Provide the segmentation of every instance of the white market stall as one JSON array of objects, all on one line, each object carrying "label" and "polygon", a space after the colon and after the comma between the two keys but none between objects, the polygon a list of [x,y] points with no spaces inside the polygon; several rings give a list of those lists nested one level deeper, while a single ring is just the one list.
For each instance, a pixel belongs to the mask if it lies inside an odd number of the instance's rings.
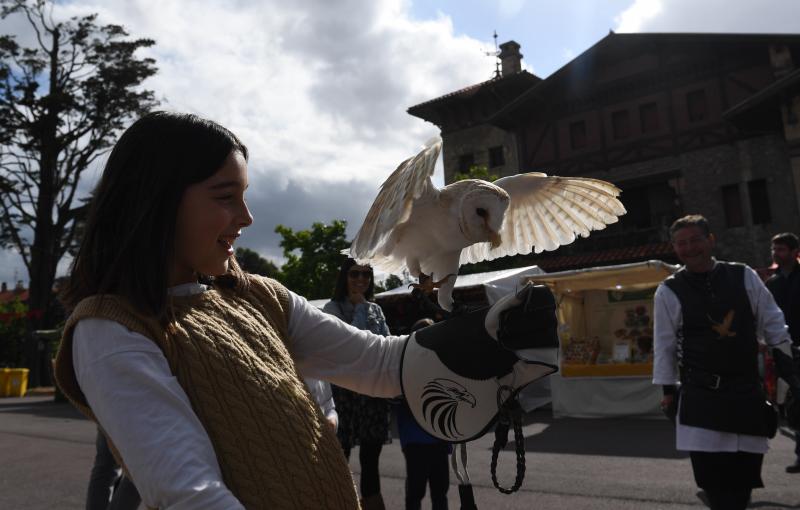
[{"label": "white market stall", "polygon": [[560,329],[561,352],[559,373],[550,377],[554,416],[591,417],[642,415],[660,413],[661,388],[652,384],[653,308],[653,294],[658,284],[679,268],[660,261],[645,262],[534,275],[526,280],[548,285],[556,296]]},{"label": "white market stall", "polygon": [[[454,286],[455,291],[473,288],[482,288],[490,305],[495,303],[499,298],[521,287],[528,277],[545,273],[536,265],[523,267],[507,269],[489,272],[459,275]],[[379,302],[397,297],[411,295],[411,290],[406,284],[394,289],[377,294],[375,301]]]}]

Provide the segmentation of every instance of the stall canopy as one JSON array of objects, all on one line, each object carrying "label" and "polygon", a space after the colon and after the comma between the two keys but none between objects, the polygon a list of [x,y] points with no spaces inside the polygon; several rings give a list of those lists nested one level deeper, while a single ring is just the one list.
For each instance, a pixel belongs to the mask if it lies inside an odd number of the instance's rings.
[{"label": "stall canopy", "polygon": [[679,268],[660,261],[645,262],[541,274],[528,277],[527,281],[548,285],[555,294],[558,303],[559,333],[561,344],[560,371],[551,381],[553,408],[555,416],[583,416],[587,417],[647,414],[658,412],[661,391],[652,385],[653,309],[653,293],[658,284]]},{"label": "stall canopy", "polygon": [[[519,288],[526,277],[542,274],[544,272],[536,265],[525,267],[471,274],[459,275],[454,288],[463,289],[474,287],[483,287],[489,304],[493,304],[501,297]],[[390,299],[410,295],[411,290],[406,284],[396,288],[376,295],[376,300]]]},{"label": "stall canopy", "polygon": [[667,264],[661,261],[652,260],[650,261],[619,265],[573,270],[554,273],[546,273],[529,277],[530,281],[547,284],[556,294],[568,293],[585,290],[610,290],[631,289],[638,290],[654,286],[676,271],[678,266]]}]

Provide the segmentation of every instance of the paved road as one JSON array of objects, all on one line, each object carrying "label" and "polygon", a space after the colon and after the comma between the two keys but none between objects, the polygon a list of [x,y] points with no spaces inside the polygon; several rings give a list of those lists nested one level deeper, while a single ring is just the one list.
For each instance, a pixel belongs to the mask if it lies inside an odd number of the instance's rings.
[{"label": "paved road", "polygon": [[[528,415],[526,428],[527,471],[523,488],[515,495],[505,496],[492,487],[489,471],[491,434],[469,446],[469,467],[479,508],[495,510],[512,509],[616,509],[697,509],[703,507],[696,494],[688,459],[674,450],[671,426],[662,419],[553,420],[545,412]],[[79,416],[69,405],[52,403],[49,398],[30,397],[22,399],[0,399],[0,509],[82,509],[84,502],[84,493],[94,453],[94,426]],[[755,492],[752,508],[769,509],[800,508],[800,475],[787,475],[783,468],[793,459],[791,432],[783,431],[772,443],[772,451],[765,457],[764,479],[768,487]],[[386,446],[381,458],[382,487],[388,509],[403,509],[404,460],[396,441]],[[514,455],[510,450],[500,454],[499,479],[506,485],[514,480]],[[454,484],[449,493],[451,508],[458,509],[458,491]],[[352,468],[358,477],[357,452],[354,451]]]}]

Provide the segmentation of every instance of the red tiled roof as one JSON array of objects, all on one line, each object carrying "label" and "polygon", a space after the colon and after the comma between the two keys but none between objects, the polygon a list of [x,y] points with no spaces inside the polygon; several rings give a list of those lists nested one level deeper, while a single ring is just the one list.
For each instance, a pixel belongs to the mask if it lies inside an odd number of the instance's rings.
[{"label": "red tiled roof", "polygon": [[523,70],[521,72],[505,76],[497,77],[475,84],[463,88],[423,102],[410,107],[409,112],[418,110],[450,98],[458,97],[467,98],[474,95],[483,88],[487,86],[500,85],[519,82],[530,86],[542,80],[538,76]]},{"label": "red tiled roof", "polygon": [[0,303],[5,303],[10,302],[18,298],[24,302],[28,300],[29,294],[28,289],[24,289],[20,290],[12,289],[14,290],[8,290],[4,292],[0,292]]},{"label": "red tiled roof", "polygon": [[534,259],[535,263],[547,272],[624,263],[653,259],[665,258],[671,261],[676,258],[670,242],[663,242],[644,245],[618,248],[572,255],[541,256]]}]

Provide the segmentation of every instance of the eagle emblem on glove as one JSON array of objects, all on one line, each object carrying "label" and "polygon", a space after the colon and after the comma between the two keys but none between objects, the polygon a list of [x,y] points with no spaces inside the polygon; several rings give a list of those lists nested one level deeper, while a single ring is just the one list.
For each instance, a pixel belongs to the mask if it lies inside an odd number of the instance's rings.
[{"label": "eagle emblem on glove", "polygon": [[422,394],[422,413],[426,420],[435,431],[444,436],[455,440],[463,435],[456,428],[456,414],[459,403],[464,402],[474,408],[476,404],[476,398],[464,386],[453,380],[442,378],[437,378],[426,384]]}]

